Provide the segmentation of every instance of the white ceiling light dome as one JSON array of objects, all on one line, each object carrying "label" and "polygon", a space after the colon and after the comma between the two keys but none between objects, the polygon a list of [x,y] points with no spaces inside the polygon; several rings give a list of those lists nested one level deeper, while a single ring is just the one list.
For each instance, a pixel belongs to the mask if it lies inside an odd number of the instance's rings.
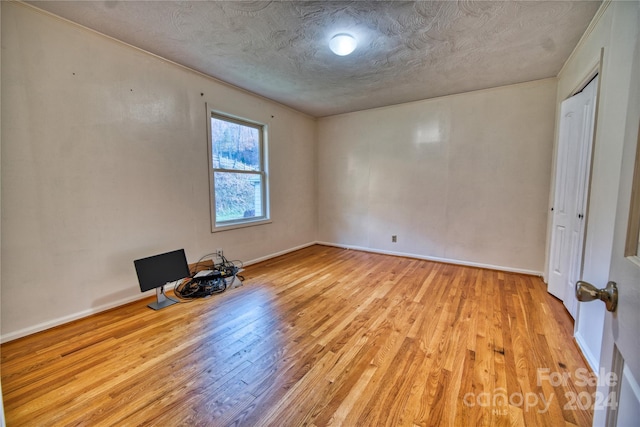
[{"label": "white ceiling light dome", "polygon": [[330,48],[336,55],[343,56],[349,55],[351,53],[355,50],[357,46],[357,42],[355,38],[351,35],[346,33],[340,33],[333,36],[330,41],[329,46]]}]

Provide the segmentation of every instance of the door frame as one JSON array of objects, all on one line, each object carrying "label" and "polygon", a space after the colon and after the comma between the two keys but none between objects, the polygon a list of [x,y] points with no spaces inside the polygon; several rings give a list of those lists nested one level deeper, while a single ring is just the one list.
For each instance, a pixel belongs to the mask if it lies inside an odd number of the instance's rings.
[{"label": "door frame", "polygon": [[[553,213],[552,209],[555,201],[555,193],[557,177],[556,172],[558,157],[561,111],[557,111],[554,135],[554,142],[551,167],[552,173],[548,205],[547,232],[546,247],[545,266],[543,272],[543,280],[547,285],[550,275],[550,257],[551,237],[553,217]],[[594,127],[591,150],[595,149],[596,134],[597,130],[599,105],[601,91],[602,75],[603,47],[598,57],[589,62],[590,66],[586,68],[584,76],[565,98],[556,100],[556,110],[559,109],[563,101],[579,93],[597,76],[599,76],[598,83],[596,90],[596,102],[594,114]],[[592,174],[594,158],[592,154],[589,165],[589,177],[587,185],[585,221],[585,239],[588,231],[588,209],[590,201]],[[581,270],[584,263],[584,249],[581,264]]]},{"label": "door frame", "polygon": [[[591,202],[591,195],[595,155],[601,98],[601,89],[603,81],[604,48],[601,48],[597,55],[589,61],[581,78],[565,98],[557,99],[555,108],[559,109],[562,102],[580,92],[597,76],[596,98],[593,125],[593,135],[590,148],[591,152],[590,160],[588,164],[589,173],[586,185],[586,194],[584,220],[585,221],[579,271],[579,278],[583,275],[584,271],[587,237],[589,233],[589,209]],[[547,235],[545,265],[543,277],[544,282],[548,284],[551,266],[551,242],[553,218],[552,208],[555,201],[555,191],[557,178],[556,173],[559,146],[561,113],[559,110],[556,116],[555,135],[552,164],[552,177],[550,185],[550,191],[548,211]],[[602,345],[592,351],[579,333],[581,304],[577,304],[574,322],[574,341],[591,368],[596,373]]]},{"label": "door frame", "polygon": [[[548,284],[550,275],[551,265],[550,261],[552,256],[551,250],[553,217],[554,214],[553,209],[555,202],[555,197],[557,181],[557,170],[558,154],[560,139],[560,123],[562,118],[560,109],[562,102],[578,94],[598,75],[598,81],[596,89],[596,101],[594,106],[593,133],[589,150],[589,158],[587,166],[588,172],[586,187],[584,221],[584,228],[581,251],[579,271],[579,276],[582,275],[584,266],[586,237],[588,233],[589,205],[590,201],[592,176],[594,158],[593,154],[595,146],[598,120],[598,115],[600,96],[600,90],[602,79],[602,59],[603,53],[601,49],[600,55],[592,61],[590,66],[584,76],[574,88],[569,95],[561,100],[557,100],[556,106],[557,110],[555,129],[555,137],[552,164],[552,175],[549,201],[547,235],[545,265],[543,278],[545,283]],[[574,321],[574,334],[577,330],[577,324],[579,316],[580,305],[578,304]]]}]

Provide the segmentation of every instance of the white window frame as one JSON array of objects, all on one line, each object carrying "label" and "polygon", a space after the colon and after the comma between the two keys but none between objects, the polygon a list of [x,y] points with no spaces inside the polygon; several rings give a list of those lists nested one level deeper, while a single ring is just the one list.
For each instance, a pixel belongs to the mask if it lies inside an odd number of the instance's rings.
[{"label": "white window frame", "polygon": [[[211,108],[207,104],[207,136],[210,195],[210,207],[212,232],[216,232],[271,223],[270,214],[269,191],[267,160],[267,124],[228,114]],[[214,168],[213,159],[213,148],[211,120],[213,118],[255,128],[259,130],[259,147],[260,153],[259,158],[260,166],[259,171],[251,171],[230,169]],[[262,184],[261,188],[262,206],[262,215],[257,217],[246,218],[224,221],[217,221],[216,212],[215,173],[244,173],[254,175],[260,175]]]}]

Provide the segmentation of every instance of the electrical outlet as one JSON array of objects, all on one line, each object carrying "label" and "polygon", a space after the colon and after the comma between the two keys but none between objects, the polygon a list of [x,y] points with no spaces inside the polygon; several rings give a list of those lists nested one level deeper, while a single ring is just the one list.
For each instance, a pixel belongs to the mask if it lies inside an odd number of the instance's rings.
[{"label": "electrical outlet", "polygon": [[218,248],[217,250],[216,248],[216,255],[218,258],[222,258],[223,256],[223,250],[222,248]]},{"label": "electrical outlet", "polygon": [[392,235],[391,238],[392,243],[396,243],[397,241],[397,235]]}]

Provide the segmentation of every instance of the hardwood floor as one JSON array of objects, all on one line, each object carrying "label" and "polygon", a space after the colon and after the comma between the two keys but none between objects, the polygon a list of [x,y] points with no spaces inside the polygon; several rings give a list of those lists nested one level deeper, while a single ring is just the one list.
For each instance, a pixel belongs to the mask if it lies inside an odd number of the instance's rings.
[{"label": "hardwood floor", "polygon": [[314,246],[246,268],[244,286],[207,298],[154,311],[147,308],[148,299],[1,345],[2,388],[8,426],[86,425],[239,426],[361,425],[365,426],[462,425],[525,425],[530,426],[591,425],[592,412],[573,397],[592,395],[596,390],[582,379],[591,374],[573,342],[571,322],[561,303],[546,293],[544,283],[536,277],[318,246]]}]

